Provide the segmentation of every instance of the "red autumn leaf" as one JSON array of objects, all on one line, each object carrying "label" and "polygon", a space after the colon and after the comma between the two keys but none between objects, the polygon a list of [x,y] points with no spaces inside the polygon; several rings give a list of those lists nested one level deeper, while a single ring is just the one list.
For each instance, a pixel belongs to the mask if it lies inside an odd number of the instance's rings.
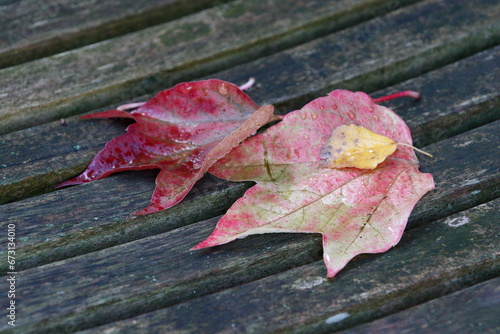
[{"label": "red autumn leaf", "polygon": [[272,105],[259,108],[251,99],[236,86],[230,83],[214,79],[203,81],[178,84],[172,88],[161,92],[149,101],[130,113],[122,110],[112,110],[85,116],[81,118],[98,118],[121,117],[132,118],[137,122],[127,127],[127,133],[108,142],[103,150],[98,153],[82,174],[57,186],[61,187],[89,182],[100,179],[116,172],[130,170],[157,169],[161,170],[156,180],[156,186],[150,205],[136,214],[146,214],[162,210],[172,206],[181,201],[192,187],[216,160],[223,156],[245,139],[256,132],[258,128],[274,119]]},{"label": "red autumn leaf", "polygon": [[330,139],[335,128],[341,125],[354,124],[389,138],[398,143],[412,144],[410,131],[402,119],[389,109],[375,104],[368,94],[337,90],[324,97],[316,99],[297,111],[290,113],[278,124],[271,127],[265,132],[247,140],[213,165],[209,172],[219,177],[235,181],[252,180],[258,182],[241,197],[220,220],[212,234],[193,249],[219,245],[253,234],[280,232],[296,232],[321,233],[323,237],[324,258],[327,268],[327,277],[333,277],[355,256],[361,253],[377,253],[386,251],[400,240],[410,214],[416,202],[428,191],[434,188],[432,175],[419,172],[417,159],[412,148],[398,145],[396,151],[373,170],[353,168],[329,168],[332,149]]}]

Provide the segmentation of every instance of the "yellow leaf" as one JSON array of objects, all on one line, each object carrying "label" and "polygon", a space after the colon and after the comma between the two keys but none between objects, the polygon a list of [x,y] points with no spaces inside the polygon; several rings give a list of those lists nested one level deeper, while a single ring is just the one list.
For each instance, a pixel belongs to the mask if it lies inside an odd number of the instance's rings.
[{"label": "yellow leaf", "polygon": [[398,144],[391,139],[382,135],[377,134],[361,126],[352,125],[342,125],[334,129],[330,138],[329,143],[330,163],[329,167],[333,168],[354,167],[364,169],[374,169],[377,165],[385,160],[387,156],[391,155],[396,149]]}]

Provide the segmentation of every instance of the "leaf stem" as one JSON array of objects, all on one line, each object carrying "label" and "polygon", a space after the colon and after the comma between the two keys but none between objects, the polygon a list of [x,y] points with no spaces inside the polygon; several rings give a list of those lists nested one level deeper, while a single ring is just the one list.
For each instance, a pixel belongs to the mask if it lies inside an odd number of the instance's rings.
[{"label": "leaf stem", "polygon": [[248,81],[244,84],[240,86],[239,85],[239,89],[243,91],[247,90],[253,86],[255,82],[255,78],[251,77],[250,77]]},{"label": "leaf stem", "polygon": [[409,147],[419,152],[432,158],[433,158],[433,155],[429,153],[415,147],[411,145],[403,143],[397,143],[397,145],[401,145],[404,146]]},{"label": "leaf stem", "polygon": [[410,97],[415,99],[419,99],[420,97],[420,93],[415,91],[407,90],[403,91],[389,95],[373,99],[373,102],[376,103],[382,102],[402,97]]}]

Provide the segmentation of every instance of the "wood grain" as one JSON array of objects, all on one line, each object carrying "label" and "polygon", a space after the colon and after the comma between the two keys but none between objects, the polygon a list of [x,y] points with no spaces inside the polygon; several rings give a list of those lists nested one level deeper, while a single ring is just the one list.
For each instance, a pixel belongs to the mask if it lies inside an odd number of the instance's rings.
[{"label": "wood grain", "polygon": [[[320,257],[314,243],[320,244],[320,240],[311,236],[299,239],[297,235],[257,236],[202,252],[188,252],[193,237],[198,239],[208,232],[202,223],[128,244],[21,273],[26,287],[20,299],[29,297],[30,303],[23,306],[31,321],[23,328],[27,334],[40,322],[52,318],[43,324],[46,331],[63,331],[73,327],[83,328],[112,320],[129,317],[134,312],[145,312],[187,299],[193,300],[156,312],[108,326],[112,329],[150,326],[148,331],[175,332],[189,331],[193,323],[199,332],[216,332],[225,330],[269,332],[278,330],[289,331],[299,327],[301,332],[317,333],[335,330],[398,310],[495,276],[499,271],[496,221],[494,219],[500,204],[498,200],[406,233],[401,243],[392,250],[381,255],[363,256],[352,262],[332,281],[324,280],[325,271],[323,261],[307,263]],[[228,287],[234,283],[240,286],[202,297],[218,288]],[[343,313],[350,315],[343,321],[334,322],[334,316]],[[244,285],[238,284],[268,275],[273,275]],[[49,306],[59,317],[55,319],[46,311]],[[456,227],[464,218],[468,223]],[[45,289],[36,289],[41,283]],[[293,269],[299,263],[305,265]]]},{"label": "wood grain", "polygon": [[[24,280],[22,284],[27,287],[21,294],[29,298],[31,306],[23,306],[33,324],[51,316],[45,309],[54,302],[48,296],[53,296],[56,290],[65,292],[58,299],[57,313],[60,320],[74,322],[72,307],[78,307],[84,317],[83,307],[93,311],[101,303],[114,313],[126,315],[131,313],[126,308],[148,310],[145,304],[142,308],[135,302],[138,298],[144,304],[144,298],[155,301],[159,294],[163,295],[161,302],[153,303],[148,307],[163,307],[193,297],[193,290],[211,292],[269,275],[311,261],[320,259],[321,239],[312,235],[301,238],[297,235],[283,235],[282,239],[272,235],[249,238],[203,252],[189,252],[188,249],[208,235],[217,219],[213,219],[162,233],[153,230],[155,235],[113,247],[23,271],[19,276]],[[495,192],[500,179],[497,171],[493,178],[480,167],[473,171],[468,167],[457,165],[453,157],[461,150],[477,151],[479,145],[484,155],[477,158],[483,160],[490,156],[496,160],[486,163],[491,166],[498,166],[498,157],[489,153],[497,147],[491,134],[499,131],[500,121],[436,144],[431,152],[441,157],[434,166],[442,173],[434,173],[438,190],[423,198],[411,217],[426,216],[425,212],[430,210],[433,217],[447,217],[448,198],[453,198],[453,202],[470,202],[473,196],[484,200],[486,196],[480,193],[488,189],[485,183],[492,186],[491,191]],[[18,231],[28,231],[32,234],[20,236],[40,246],[38,239],[43,238],[45,228],[54,237],[58,233],[53,229],[60,229],[60,225],[48,226],[38,219],[23,219],[21,212],[7,212],[7,217],[21,218],[24,223],[17,223]],[[93,244],[100,239],[110,239],[130,234],[132,227],[141,230],[148,228],[138,221],[126,231],[115,230],[113,234],[96,226],[80,226],[87,229],[83,239],[70,240],[75,249],[81,244]],[[57,253],[57,243],[52,242],[46,250],[39,249],[35,256],[40,257],[42,252]],[[270,254],[266,250],[267,245],[277,241],[282,252]],[[149,286],[135,280],[154,275],[156,284]],[[103,321],[113,316],[103,309],[96,313],[105,317],[100,320],[84,320],[88,323]],[[446,188],[457,172],[463,181],[455,187]],[[233,252],[245,252],[244,258],[251,262],[241,263],[239,257]],[[411,225],[422,225],[426,222],[416,222],[413,217]],[[40,211],[42,215],[53,211],[45,209]],[[134,253],[140,260],[131,262]],[[457,143],[470,143],[462,148]],[[43,281],[44,289],[37,288]],[[86,196],[91,198],[92,194],[87,191]],[[75,298],[79,301],[76,305],[72,302]],[[56,326],[56,322],[52,321],[50,326]],[[480,178],[486,178],[486,182],[481,182]],[[18,267],[23,266],[20,258]],[[115,293],[117,297],[107,296]],[[489,140],[491,149],[487,149]],[[206,258],[198,254],[207,254]]]},{"label": "wood grain", "polygon": [[[186,201],[172,209],[141,217],[134,217],[130,214],[147,205],[152,190],[154,174],[135,174],[124,174],[81,186],[64,189],[43,196],[3,205],[2,219],[5,223],[18,222],[26,241],[18,247],[24,250],[18,260],[19,266],[25,268],[79,254],[128,241],[155,233],[161,225],[164,231],[223,211],[241,195],[247,184],[225,183],[212,177],[199,185]],[[493,199],[499,195],[500,183],[500,173],[496,167],[499,163],[494,138],[500,126],[498,121],[458,136],[442,141],[425,148],[429,152],[435,155],[434,159],[423,157],[421,163],[422,171],[433,173],[436,183],[436,190],[428,194],[417,206],[410,219],[410,224],[421,224],[465,209]],[[212,203],[219,204],[210,210]],[[207,202],[208,197],[216,202]],[[468,158],[475,155],[476,160]],[[165,220],[172,222],[165,224]]]},{"label": "wood grain", "polygon": [[[65,127],[59,121],[1,137],[0,161],[5,161],[4,166],[0,166],[0,204],[49,191],[57,184],[82,171],[91,158],[112,138],[123,133],[124,124],[113,121],[78,121],[74,118],[69,118]],[[416,104],[412,101],[403,104],[387,104],[402,112],[403,119],[408,122],[416,139],[416,145],[428,144],[438,139],[442,139],[498,118],[499,93],[497,77],[500,71],[496,65],[499,49],[495,48],[475,56],[390,89],[419,89],[424,98]],[[257,86],[248,93],[260,104],[273,103],[280,105],[281,110],[289,110],[302,107],[296,103],[302,100],[310,85],[314,83],[314,89],[309,91],[311,99],[319,96],[327,87],[340,88],[345,86],[351,71],[356,71],[360,81],[350,89],[364,90],[363,78],[371,77],[378,80],[377,87],[385,86],[391,68],[400,68],[399,61],[395,59],[381,68],[365,65],[361,73],[355,59],[337,68],[330,64],[331,60],[323,55],[336,55],[331,44],[327,49],[317,47],[318,41],[315,45],[307,45],[266,58],[265,63],[278,69],[259,76]],[[290,63],[283,60],[299,50],[304,51],[310,49],[307,61],[323,57],[324,63],[317,64],[320,71],[330,68],[329,72],[323,76],[308,72],[297,62]],[[262,59],[215,75],[225,80],[238,83],[255,74],[254,69],[262,65]],[[359,52],[373,63],[386,62],[385,52],[374,56],[367,50]],[[350,35],[355,36],[370,27],[371,22],[349,29]],[[395,16],[393,26],[400,20],[407,19],[406,12],[402,10],[402,16]],[[294,80],[282,81],[284,71]],[[450,83],[466,81],[471,85],[450,85]],[[272,89],[272,83],[279,83],[280,89]],[[433,32],[429,30],[429,36],[438,39]],[[418,61],[418,50],[413,50],[415,56]],[[451,55],[440,54],[445,58]],[[471,121],[462,122],[463,118]],[[439,16],[436,20],[442,21]]]},{"label": "wood grain", "polygon": [[[214,2],[207,0],[152,0],[139,2],[131,0],[95,1],[86,0],[82,1],[71,1],[50,0],[41,2],[23,1],[14,1],[9,4],[0,4],[0,16],[2,20],[2,30],[0,34],[0,68],[14,65],[93,43],[158,24],[177,18],[211,6]],[[224,1],[219,1],[214,4],[220,4]]]},{"label": "wood grain", "polygon": [[500,69],[497,64],[500,54],[500,47],[496,46],[483,52],[441,68],[375,93],[374,97],[386,95],[399,91],[408,90],[415,90],[421,93],[421,99],[417,102],[410,99],[401,99],[389,101],[384,104],[398,113],[411,128],[414,144],[418,147],[425,146],[497,120],[500,118],[498,111],[500,107],[500,83],[496,78],[500,77]]},{"label": "wood grain", "polygon": [[[73,16],[76,32],[63,31],[69,40],[85,31],[94,39],[86,23],[96,22],[95,31],[101,30],[114,19],[125,24],[109,33],[119,35],[128,29],[139,31],[84,47],[0,70],[0,115],[14,115],[13,122],[0,119],[0,143],[0,208],[0,222],[16,225],[16,298],[18,325],[15,329],[0,322],[1,333],[106,332],[230,333],[251,332],[314,333],[425,330],[465,332],[464,328],[481,332],[495,331],[499,325],[491,314],[498,305],[500,175],[497,137],[500,130],[498,67],[500,36],[500,4],[494,0],[467,1],[461,0],[384,1],[380,0],[288,1],[271,0],[218,2],[192,1],[193,6],[214,7],[205,10],[187,9],[160,19],[168,22],[142,29],[156,23],[144,21],[140,27],[125,22],[132,14],[142,21],[153,8],[188,4],[179,0],[140,2],[135,13],[103,13],[105,6],[116,6],[115,0],[96,5],[94,19],[79,21],[83,12],[60,12],[46,24],[47,41],[55,38],[49,30]],[[94,183],[52,191],[55,184],[81,171],[104,143],[122,133],[130,121],[113,120],[78,121],[73,115],[111,108],[120,103],[142,99],[181,80],[215,77],[240,84],[252,76],[258,80],[248,93],[260,104],[273,103],[283,114],[336,88],[367,91],[375,97],[406,89],[419,90],[424,96],[419,102],[408,99],[386,102],[410,125],[416,145],[434,154],[434,159],[419,155],[422,171],[433,173],[437,186],[416,205],[401,242],[387,253],[357,256],[333,280],[326,279],[319,234],[272,234],[253,236],[201,251],[188,250],[210,234],[221,214],[253,184],[225,182],[207,174],[182,203],[169,210],[137,217],[132,214],[149,203],[156,171],[120,173]],[[3,291],[7,291],[7,261],[0,261]],[[3,10],[25,2],[8,0],[0,3],[0,18]],[[77,2],[57,1],[58,8],[75,8]],[[23,5],[29,11],[49,3]],[[0,247],[0,258],[6,258],[6,247]],[[36,47],[36,38],[22,47]],[[29,57],[28,49],[19,49],[22,55]],[[86,0],[79,5],[90,7]]]},{"label": "wood grain", "polygon": [[495,278],[449,295],[435,299],[404,311],[386,317],[366,325],[361,326],[342,332],[356,334],[380,332],[387,333],[415,333],[423,331],[437,333],[453,332],[458,334],[463,333],[492,333],[500,330],[500,323],[496,315],[500,306],[500,278]]},{"label": "wood grain", "polygon": [[[247,1],[238,0],[226,5],[219,6],[176,20],[119,37],[24,64],[0,70],[0,93],[5,107],[0,110],[1,134],[85,112],[115,102],[122,101],[166,88],[177,82],[184,81],[223,69],[238,63],[242,63],[293,45],[302,43],[316,36],[325,34],[372,17],[388,6],[383,0],[342,0],[332,5],[330,1],[322,0],[307,1],[299,0],[286,1],[270,0]],[[397,1],[401,5],[414,1]]]}]

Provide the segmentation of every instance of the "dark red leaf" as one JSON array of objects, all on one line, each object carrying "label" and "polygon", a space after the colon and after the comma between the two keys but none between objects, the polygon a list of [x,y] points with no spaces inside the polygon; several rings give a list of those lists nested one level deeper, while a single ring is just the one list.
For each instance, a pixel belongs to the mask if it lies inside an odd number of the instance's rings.
[{"label": "dark red leaf", "polygon": [[223,156],[247,137],[255,133],[259,127],[274,119],[272,105],[259,108],[251,99],[236,86],[230,83],[214,79],[205,81],[182,83],[170,89],[161,92],[148,102],[129,113],[121,110],[111,110],[82,117],[86,119],[94,118],[124,117],[133,119],[137,122],[127,127],[127,133],[108,142],[103,150],[99,152],[82,174],[57,186],[61,187],[94,181],[120,171],[150,169],[161,169],[156,181],[156,187],[150,205],[137,214],[147,214],[168,208],[178,203],[216,160]]}]

